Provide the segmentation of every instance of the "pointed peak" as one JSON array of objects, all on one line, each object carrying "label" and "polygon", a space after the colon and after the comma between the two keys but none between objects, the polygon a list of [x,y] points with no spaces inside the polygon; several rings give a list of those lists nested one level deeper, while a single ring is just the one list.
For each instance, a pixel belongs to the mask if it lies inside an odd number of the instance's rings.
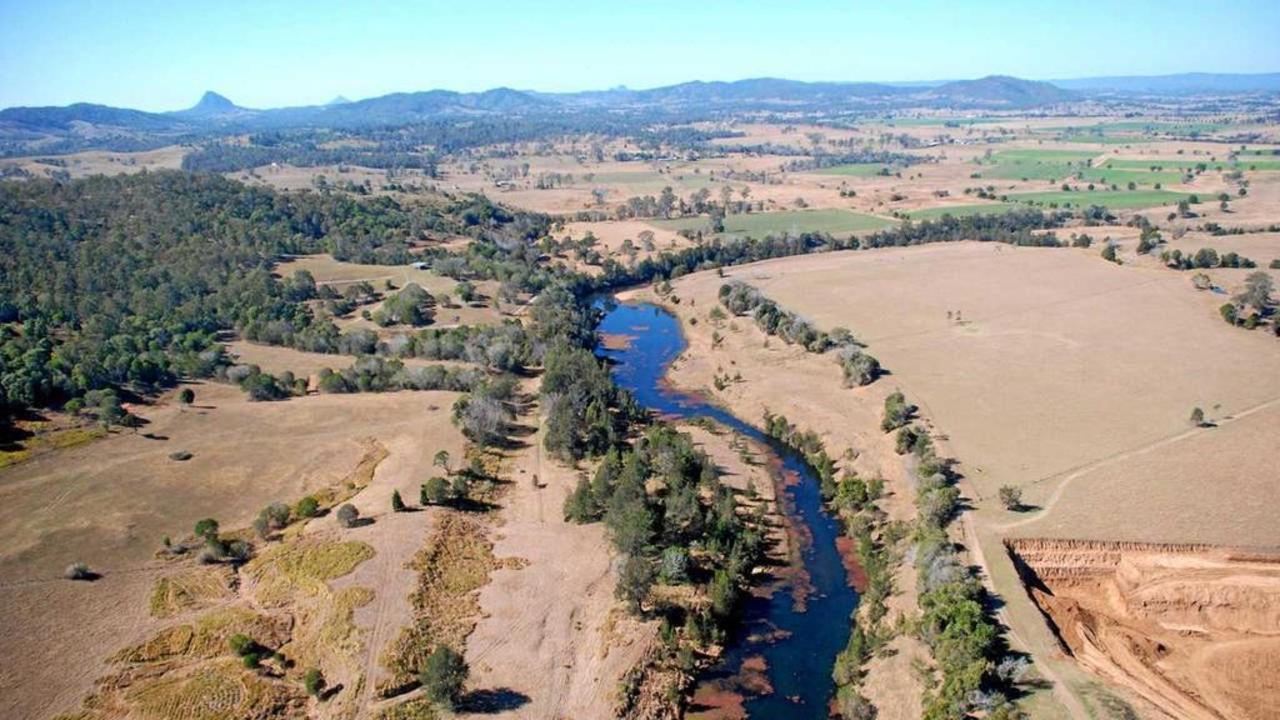
[{"label": "pointed peak", "polygon": [[237,106],[230,100],[224,96],[212,91],[206,91],[196,105],[190,109],[194,112],[209,113],[225,112],[237,109]]}]

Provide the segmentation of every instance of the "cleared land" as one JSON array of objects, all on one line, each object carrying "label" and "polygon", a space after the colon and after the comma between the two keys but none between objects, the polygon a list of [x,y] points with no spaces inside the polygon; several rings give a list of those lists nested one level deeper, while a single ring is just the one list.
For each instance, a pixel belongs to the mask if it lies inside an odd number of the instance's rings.
[{"label": "cleared land", "polygon": [[[0,653],[27,661],[8,664],[0,686],[0,710],[8,717],[42,717],[75,708],[93,680],[109,670],[104,658],[127,644],[143,642],[160,626],[148,613],[151,589],[167,565],[153,558],[163,536],[184,537],[198,518],[215,517],[228,529],[247,527],[260,508],[273,501],[294,502],[305,494],[344,481],[365,459],[373,437],[395,457],[411,452],[414,459],[399,481],[407,493],[429,472],[430,454],[442,447],[460,453],[461,437],[450,423],[449,410],[457,394],[420,392],[305,397],[277,403],[251,403],[239,388],[214,384],[195,385],[196,403],[185,411],[169,398],[136,411],[150,423],[136,433],[114,430],[110,438],[43,456],[3,470],[0,486],[0,599],[8,609]],[[73,583],[60,578],[64,566],[81,560],[103,576],[94,583]],[[177,450],[193,453],[184,463],[168,457]],[[370,513],[387,508],[386,501],[362,509]]]},{"label": "cleared land", "polygon": [[[851,211],[834,209],[788,212],[739,214],[726,217],[724,221],[725,235],[747,235],[758,236],[791,232],[827,232],[836,236],[881,229],[893,225],[896,221]],[[710,233],[709,219],[705,217],[691,217],[669,220],[659,220],[652,223],[657,227],[668,230],[700,230]]]},{"label": "cleared land", "polygon": [[[767,295],[824,327],[849,326],[947,435],[968,476],[983,497],[992,497],[1000,484],[1032,485],[1082,466],[1185,432],[1191,407],[1218,408],[1219,416],[1242,412],[1280,397],[1280,362],[1270,338],[1229,328],[1195,296],[1176,272],[1117,267],[1082,251],[962,243],[902,250],[841,253],[762,263],[725,273],[759,286]],[[1210,512],[1253,518],[1249,532],[1206,524],[1191,537],[1172,535],[1161,524],[1136,524],[1131,531],[1146,540],[1279,544],[1280,511],[1263,510],[1243,492],[1200,496],[1195,478],[1150,475],[1135,467],[1127,484],[1137,488],[1152,482],[1182,483],[1183,493],[1170,492],[1166,509],[1148,499],[1147,513]],[[1072,526],[1078,537],[1109,537],[1108,518],[1129,510],[1068,493],[1069,502],[1084,502],[1096,509],[1086,524]],[[1221,357],[1249,368],[1247,373],[1222,373]],[[948,320],[947,311],[961,312],[962,321]]]},{"label": "cleared land", "polygon": [[1051,206],[1080,208],[1095,205],[1106,207],[1110,209],[1127,209],[1174,205],[1180,201],[1191,198],[1191,193],[1174,192],[1162,190],[1109,191],[1105,190],[1056,191],[1009,194],[1009,201]]}]

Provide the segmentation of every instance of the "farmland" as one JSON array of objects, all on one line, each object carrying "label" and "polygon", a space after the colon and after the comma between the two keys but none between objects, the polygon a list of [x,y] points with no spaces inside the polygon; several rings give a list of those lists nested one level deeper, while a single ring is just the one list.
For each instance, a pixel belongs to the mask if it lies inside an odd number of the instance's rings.
[{"label": "farmland", "polygon": [[[763,235],[773,233],[823,232],[835,235],[843,235],[879,229],[895,224],[892,220],[846,210],[814,210],[771,213],[758,213],[727,216],[724,221],[724,233],[728,235]],[[707,222],[701,219],[691,218],[687,219],[655,221],[654,226],[668,230],[708,231]]]},{"label": "farmland", "polygon": [[[879,401],[895,388],[918,404],[922,422],[948,455],[958,458],[964,492],[977,506],[965,522],[965,532],[997,592],[1011,604],[1001,615],[1067,693],[1083,691],[1089,680],[1076,667],[1047,658],[1055,641],[1043,631],[1036,606],[1028,602],[1002,544],[1009,537],[1028,542],[1091,543],[1108,553],[1120,543],[1146,543],[1157,564],[1176,562],[1172,548],[1215,545],[1275,549],[1280,515],[1255,500],[1267,492],[1268,468],[1280,459],[1264,440],[1280,418],[1280,387],[1271,337],[1239,333],[1218,320],[1211,298],[1195,295],[1176,272],[1144,267],[1115,267],[1082,250],[1020,248],[964,243],[911,249],[852,252],[763,262],[716,274],[699,272],[673,283],[680,305],[668,305],[684,319],[692,347],[672,374],[673,383],[710,392],[710,380],[729,366],[744,379],[716,394],[744,417],[768,409],[822,430],[828,448],[856,447],[855,468],[893,478],[898,471],[877,430]],[[863,389],[839,390],[839,369],[831,360],[767,339],[744,317],[718,328],[706,314],[723,282],[744,281],[822,328],[847,327],[893,373]],[[1116,661],[1089,667],[1152,701],[1185,702],[1183,690],[1150,683],[1113,644],[1101,651]],[[1255,639],[1258,618],[1240,604],[1239,614],[1215,628],[1213,637]],[[1013,515],[999,506],[998,489],[1018,486],[1026,509]],[[1218,373],[1216,358],[1230,355],[1252,368],[1247,375]],[[1209,409],[1209,425],[1189,427],[1185,416],[1195,405]],[[1197,682],[1225,689],[1234,682],[1216,670]],[[870,675],[867,692],[886,692],[892,676]],[[1216,702],[1257,704],[1238,687]],[[1270,565],[1255,571],[1259,583],[1271,583]],[[1067,562],[1090,568],[1096,561],[1088,554]],[[1192,672],[1193,660],[1178,660],[1178,673]],[[1230,490],[1205,494],[1206,485]]]}]

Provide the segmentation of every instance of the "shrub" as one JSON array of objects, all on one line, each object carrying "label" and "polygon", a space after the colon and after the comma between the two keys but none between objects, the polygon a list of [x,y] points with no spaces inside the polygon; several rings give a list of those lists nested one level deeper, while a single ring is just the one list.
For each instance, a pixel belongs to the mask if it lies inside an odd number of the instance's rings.
[{"label": "shrub", "polygon": [[1001,504],[1008,510],[1016,510],[1021,508],[1021,488],[1010,485],[1005,485],[1000,487],[998,493]]},{"label": "shrub", "polygon": [[440,645],[428,657],[424,667],[420,673],[419,680],[427,696],[431,701],[443,704],[451,708],[455,705],[461,694],[462,688],[469,674],[469,669],[462,655],[445,645]]},{"label": "shrub", "polygon": [[194,402],[195,394],[193,390],[189,388],[184,388],[179,394],[179,402],[183,405],[189,406]]},{"label": "shrub", "polygon": [[193,454],[188,451],[177,451],[169,455],[170,460],[179,461],[179,462],[186,461],[192,458]]},{"label": "shrub", "polygon": [[319,511],[319,504],[315,497],[310,496],[306,496],[299,501],[296,508],[296,512],[299,517],[306,518],[311,518],[316,516]]},{"label": "shrub", "polygon": [[905,426],[910,419],[912,408],[907,403],[903,394],[898,390],[886,397],[884,404],[884,412],[881,427],[884,432],[890,432],[898,428]]},{"label": "shrub", "polygon": [[1194,407],[1190,415],[1189,421],[1192,426],[1197,427],[1203,426],[1205,421],[1205,415],[1203,410],[1199,407]]},{"label": "shrub", "polygon": [[194,532],[197,537],[208,539],[217,537],[219,530],[219,524],[214,518],[206,518],[196,522],[194,528]]},{"label": "shrub", "polygon": [[66,568],[64,575],[67,579],[74,580],[90,580],[94,578],[94,574],[87,565],[81,562],[76,562]]},{"label": "shrub", "polygon": [[326,681],[321,671],[317,668],[311,668],[306,671],[303,679],[305,691],[311,696],[319,698],[326,688]]},{"label": "shrub", "polygon": [[341,506],[337,511],[336,516],[339,523],[344,527],[349,528],[353,527],[359,518],[359,510],[353,505],[348,503]]},{"label": "shrub", "polygon": [[259,644],[246,634],[240,633],[236,633],[228,638],[228,644],[233,653],[242,657],[255,652],[259,649]]},{"label": "shrub", "polygon": [[402,512],[406,510],[406,506],[398,490],[394,490],[392,495],[391,502],[392,510],[395,512]]}]

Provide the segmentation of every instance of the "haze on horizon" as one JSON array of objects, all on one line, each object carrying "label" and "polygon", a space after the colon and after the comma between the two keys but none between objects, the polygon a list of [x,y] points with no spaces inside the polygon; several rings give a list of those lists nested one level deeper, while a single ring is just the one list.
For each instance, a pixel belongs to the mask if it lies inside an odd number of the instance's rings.
[{"label": "haze on horizon", "polygon": [[907,82],[1006,74],[1033,79],[1210,72],[1251,73],[1280,71],[1280,48],[1272,37],[1280,22],[1280,3],[1252,0],[1210,10],[1203,2],[1141,0],[1127,3],[1051,0],[1028,12],[1020,4],[999,2],[961,4],[927,0],[895,4],[803,0],[781,10],[773,3],[680,3],[667,0],[627,6],[554,0],[538,5],[481,0],[463,5],[434,1],[411,7],[354,9],[336,0],[303,3],[242,1],[171,6],[146,0],[102,4],[81,0],[56,0],[40,4],[0,0],[0,107],[88,102],[157,111],[190,107],[206,89],[217,91],[244,107],[321,104],[341,95],[351,99],[438,88],[473,92],[500,86],[545,91],[654,87],[694,80],[729,80],[768,76],[800,80]]}]

